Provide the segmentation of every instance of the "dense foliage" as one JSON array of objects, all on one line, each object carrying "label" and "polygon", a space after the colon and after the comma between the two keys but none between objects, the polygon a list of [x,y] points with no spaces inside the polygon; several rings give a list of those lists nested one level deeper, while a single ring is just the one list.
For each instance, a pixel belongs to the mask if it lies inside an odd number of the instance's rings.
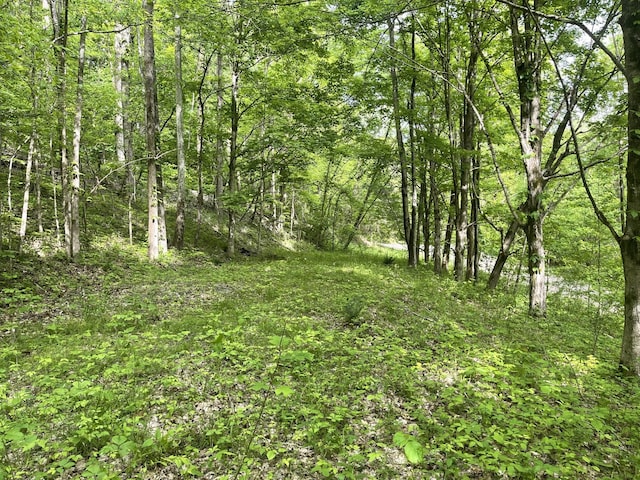
[{"label": "dense foliage", "polygon": [[0,478],[379,478],[633,478],[638,475],[639,389],[635,381],[618,376],[613,361],[618,352],[619,316],[568,294],[552,294],[550,316],[533,323],[518,305],[527,295],[502,293],[489,296],[480,288],[436,277],[425,269],[411,270],[398,266],[402,258],[369,251],[329,254],[312,250],[220,263],[197,251],[169,255],[161,264],[148,265],[143,249],[128,247],[116,238],[105,238],[77,264],[68,265],[63,258],[40,261],[22,256],[13,271],[14,289],[2,288],[6,316],[1,328],[0,375],[3,414],[0,421]]}]

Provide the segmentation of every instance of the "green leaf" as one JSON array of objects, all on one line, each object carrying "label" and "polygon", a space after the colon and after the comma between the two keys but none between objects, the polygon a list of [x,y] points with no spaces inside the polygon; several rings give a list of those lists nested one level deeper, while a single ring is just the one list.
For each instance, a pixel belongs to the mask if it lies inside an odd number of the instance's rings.
[{"label": "green leaf", "polygon": [[277,455],[277,451],[272,450],[268,450],[270,451],[267,451],[267,457],[269,461],[273,460]]},{"label": "green leaf", "polygon": [[409,462],[413,464],[417,464],[423,461],[424,457],[424,448],[417,440],[413,439],[408,441],[404,448],[404,452]]},{"label": "green leaf", "polygon": [[413,436],[402,432],[397,432],[393,438],[393,443],[400,448],[404,447],[404,453],[408,461],[413,464],[421,463],[424,458],[424,448]]},{"label": "green leaf", "polygon": [[275,389],[276,396],[277,395],[281,395],[285,397],[287,397],[291,396],[294,392],[294,390],[288,386],[280,386]]}]

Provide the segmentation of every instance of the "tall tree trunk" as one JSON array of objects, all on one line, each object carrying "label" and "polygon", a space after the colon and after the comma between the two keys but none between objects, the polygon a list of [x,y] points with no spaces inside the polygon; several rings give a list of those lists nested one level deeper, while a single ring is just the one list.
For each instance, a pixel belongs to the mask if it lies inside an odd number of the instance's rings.
[{"label": "tall tree trunk", "polygon": [[[525,210],[526,218],[524,227],[528,245],[529,297],[529,312],[533,317],[546,315],[545,253],[543,239],[543,231],[544,211],[542,201],[544,186],[542,163],[542,141],[544,134],[540,121],[540,110],[541,72],[542,64],[540,32],[537,31],[532,14],[528,11],[529,5],[528,0],[523,0],[523,11],[510,6],[511,33],[520,102],[520,126],[519,137],[527,184],[527,197]],[[539,0],[534,0],[534,11],[538,8]]]},{"label": "tall tree trunk", "polygon": [[465,277],[468,280],[478,281],[480,259],[479,238],[480,197],[480,167],[479,152],[473,157],[471,180],[471,222],[468,227],[468,240],[467,267]]},{"label": "tall tree trunk", "polygon": [[638,213],[640,209],[640,84],[637,80],[640,76],[640,0],[623,0],[621,23],[624,37],[626,77],[628,81],[628,146],[626,176],[627,188],[627,201],[625,215],[625,226],[623,234],[619,239],[625,282],[625,318],[620,363],[622,367],[635,375],[640,377],[640,217]]},{"label": "tall tree trunk", "polygon": [[434,227],[433,240],[433,252],[434,272],[437,274],[443,274],[442,265],[442,218],[440,204],[440,194],[436,177],[438,166],[437,162],[433,157],[430,161],[429,171],[429,179],[430,187],[429,202],[433,210],[433,223]]},{"label": "tall tree trunk", "polygon": [[475,80],[479,55],[476,46],[479,42],[475,41],[476,33],[476,26],[472,17],[469,21],[469,35],[471,39],[471,51],[468,61],[465,79],[465,93],[463,101],[462,130],[461,140],[463,152],[461,156],[460,167],[459,207],[457,213],[454,275],[458,282],[468,278],[465,261],[465,254],[468,247],[468,231],[469,225],[468,218],[471,176],[474,153],[475,119],[475,114],[473,110],[473,105],[475,98]]},{"label": "tall tree trunk", "polygon": [[[37,159],[35,159],[37,147],[37,128],[35,119],[38,114],[39,102],[39,98],[36,89],[36,68],[32,50],[32,64],[30,76],[32,103],[32,110],[34,117],[30,139],[25,174],[22,211],[20,228],[19,233],[19,244],[20,250],[26,237],[30,195],[31,185],[31,173],[35,160],[36,170],[37,173]],[[41,226],[40,212],[38,210],[39,220],[39,225]],[[0,140],[0,152],[2,149],[2,145]],[[38,186],[37,184],[39,198],[39,183]]]},{"label": "tall tree trunk", "polygon": [[224,110],[224,98],[223,93],[224,89],[223,68],[223,57],[221,51],[216,54],[216,73],[217,83],[216,94],[217,98],[216,105],[216,120],[217,124],[216,135],[216,149],[215,182],[215,207],[216,211],[219,216],[223,207],[222,202],[222,197],[224,193],[224,172],[225,160],[224,129],[223,124]]},{"label": "tall tree trunk", "polygon": [[73,154],[71,164],[71,184],[70,207],[71,233],[71,242],[69,256],[74,259],[80,252],[80,213],[79,208],[80,186],[80,154],[83,99],[84,69],[85,63],[86,28],[87,20],[83,15],[81,22],[81,30],[79,47],[76,100],[73,137]]},{"label": "tall tree trunk", "polygon": [[114,37],[115,64],[114,73],[114,86],[116,93],[116,113],[115,118],[116,130],[115,137],[116,155],[119,163],[125,170],[125,179],[123,187],[128,199],[128,219],[129,243],[133,244],[133,202],[135,198],[135,179],[132,166],[133,154],[131,123],[128,119],[127,113],[129,102],[129,83],[128,74],[129,66],[127,58],[127,54],[131,41],[131,28],[116,23],[116,33]]},{"label": "tall tree trunk", "polygon": [[169,242],[166,223],[166,216],[164,196],[164,192],[165,190],[162,170],[162,166],[159,162],[157,165],[157,177],[158,199],[158,246],[160,255],[166,254],[168,250],[168,244]]},{"label": "tall tree trunk", "polygon": [[202,69],[202,73],[198,87],[197,98],[197,102],[198,124],[196,146],[197,166],[197,179],[198,183],[197,198],[197,208],[196,225],[195,244],[198,245],[202,221],[202,213],[204,206],[204,187],[203,174],[204,154],[206,118],[206,112],[205,107],[208,96],[205,93],[205,84],[209,67],[213,54],[205,58],[204,51],[200,48],[198,56],[198,67]]},{"label": "tall tree trunk", "polygon": [[457,213],[457,176],[454,168],[454,180],[452,189],[451,189],[449,202],[447,224],[445,230],[445,232],[442,261],[442,269],[445,273],[448,269],[451,250],[451,246],[456,223]]},{"label": "tall tree trunk", "polygon": [[69,166],[67,144],[66,117],[66,59],[68,23],[68,0],[51,0],[49,4],[51,15],[53,31],[53,44],[54,54],[57,61],[55,77],[56,85],[56,104],[55,108],[57,120],[57,136],[55,144],[56,156],[60,163],[62,190],[62,208],[64,216],[65,248],[68,255],[71,251],[70,193],[69,178]]},{"label": "tall tree trunk", "polygon": [[237,166],[238,146],[237,142],[240,116],[238,101],[239,81],[240,77],[239,66],[239,62],[235,59],[232,63],[231,107],[231,129],[228,172],[229,176],[228,183],[228,190],[232,200],[231,205],[227,205],[228,217],[228,235],[227,254],[230,256],[235,253],[235,240],[236,218],[235,211],[236,207],[236,200],[234,197],[238,190],[237,177]]},{"label": "tall tree trunk", "polygon": [[185,184],[186,170],[184,146],[183,105],[182,74],[182,37],[179,12],[175,13],[175,72],[176,94],[176,149],[178,173],[177,186],[176,222],[175,227],[174,244],[178,249],[182,249],[184,244],[185,202]]},{"label": "tall tree trunk", "polygon": [[113,81],[116,94],[116,107],[115,122],[116,126],[115,139],[116,154],[118,162],[125,170],[127,178],[125,184],[133,183],[133,174],[130,163],[133,159],[130,156],[127,145],[130,127],[127,115],[127,111],[129,92],[127,52],[131,43],[131,29],[120,24],[115,24],[116,33],[114,36],[114,48],[115,54],[114,77]]},{"label": "tall tree trunk", "polygon": [[153,25],[154,5],[153,0],[143,0],[142,4],[145,12],[144,35],[143,69],[145,93],[146,141],[148,178],[147,183],[148,211],[148,256],[150,260],[156,260],[160,257],[159,236],[159,224],[157,164],[159,120],[158,115],[156,85],[155,56],[153,33]]},{"label": "tall tree trunk", "polygon": [[422,167],[420,187],[420,211],[419,216],[422,222],[423,248],[424,262],[426,265],[429,261],[430,255],[430,219],[431,215],[429,197],[427,192],[429,191],[427,175],[427,167],[426,162]]},{"label": "tall tree trunk", "polygon": [[31,175],[34,158],[36,154],[36,140],[37,132],[34,124],[32,131],[30,140],[25,173],[24,188],[21,221],[19,233],[20,244],[20,250],[26,237],[29,203],[31,184]]},{"label": "tall tree trunk", "polygon": [[405,241],[407,246],[408,254],[408,266],[414,266],[418,263],[415,254],[414,242],[412,242],[411,233],[410,197],[409,192],[409,177],[406,152],[401,127],[401,121],[398,80],[395,62],[396,53],[395,50],[395,28],[393,19],[389,18],[388,22],[389,38],[389,45],[392,57],[390,71],[392,83],[392,92],[393,114],[396,133],[396,138],[400,163],[403,225]]},{"label": "tall tree trunk", "polygon": [[[414,66],[412,69],[412,79],[410,89],[410,95],[408,107],[409,113],[409,129],[410,151],[410,190],[409,195],[411,199],[410,225],[409,236],[409,262],[410,266],[417,266],[419,259],[419,247],[418,243],[419,239],[418,222],[418,197],[416,164],[417,142],[415,130],[415,96],[417,85],[417,73]],[[416,64],[416,52],[415,43],[416,39],[415,26],[415,19],[412,15],[411,28],[411,54],[412,66]]]}]

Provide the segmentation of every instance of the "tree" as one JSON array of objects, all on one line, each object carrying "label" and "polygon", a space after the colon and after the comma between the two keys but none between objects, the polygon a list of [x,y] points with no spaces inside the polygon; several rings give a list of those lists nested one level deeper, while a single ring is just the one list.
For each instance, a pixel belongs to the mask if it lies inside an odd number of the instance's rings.
[{"label": "tree", "polygon": [[628,147],[626,171],[627,192],[624,229],[622,235],[616,235],[621,254],[625,281],[625,289],[624,306],[625,316],[620,363],[624,369],[640,377],[640,0],[622,0],[622,14],[620,22],[623,34],[625,54],[625,75],[627,79],[628,95]]},{"label": "tree", "polygon": [[146,142],[147,164],[148,232],[147,236],[148,246],[148,256],[150,260],[157,260],[160,254],[159,205],[159,193],[157,165],[159,124],[157,100],[155,58],[155,53],[153,33],[153,25],[154,5],[153,0],[143,0],[142,4],[145,15],[144,24],[144,59],[143,69],[145,94]]},{"label": "tree", "polygon": [[178,172],[177,189],[176,222],[174,240],[174,245],[179,249],[183,248],[184,242],[185,202],[185,184],[186,170],[184,144],[183,96],[182,83],[182,35],[179,12],[176,9],[175,18],[175,57],[176,111],[176,151]]},{"label": "tree", "polygon": [[70,256],[72,258],[76,257],[80,251],[80,218],[79,207],[80,185],[80,155],[83,100],[83,93],[85,60],[87,19],[83,16],[81,22],[81,29],[78,58],[77,86],[73,136],[73,154],[71,163],[70,204],[70,231],[71,235]]}]

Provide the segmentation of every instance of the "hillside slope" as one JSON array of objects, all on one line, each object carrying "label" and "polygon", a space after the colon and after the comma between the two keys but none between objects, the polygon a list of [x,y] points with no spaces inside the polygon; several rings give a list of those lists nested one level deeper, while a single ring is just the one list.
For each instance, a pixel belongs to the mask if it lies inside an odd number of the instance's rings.
[{"label": "hillside slope", "polygon": [[435,277],[425,270],[407,270],[374,251],[343,253],[299,252],[268,260],[256,257],[220,264],[200,252],[172,253],[156,266],[145,262],[145,252],[112,240],[71,266],[62,260],[20,257],[3,271],[0,348],[0,478],[98,478],[102,479],[225,478],[636,478],[639,466],[640,389],[634,381],[617,377],[615,361],[619,347],[620,319],[596,314],[584,304],[553,296],[552,317],[535,321],[521,314],[520,299]]}]

